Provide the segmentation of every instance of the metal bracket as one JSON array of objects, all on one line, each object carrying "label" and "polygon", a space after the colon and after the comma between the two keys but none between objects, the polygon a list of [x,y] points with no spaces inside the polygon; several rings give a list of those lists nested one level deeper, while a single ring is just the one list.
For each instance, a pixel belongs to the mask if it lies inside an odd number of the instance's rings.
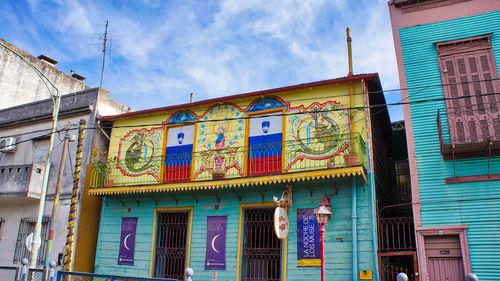
[{"label": "metal bracket", "polygon": [[134,197],[131,198],[134,199],[136,201],[138,206],[140,206],[140,201],[139,201]]},{"label": "metal bracket", "polygon": [[275,205],[279,206],[289,207],[291,211],[292,210],[293,200],[293,190],[291,185],[286,185],[286,189],[284,190],[280,199],[278,201],[278,197],[273,197],[273,201],[275,202]]},{"label": "metal bracket", "polygon": [[125,205],[124,201],[119,198],[118,196],[114,195],[115,198],[122,203],[123,206],[125,206]]},{"label": "metal bracket", "polygon": [[154,197],[149,197],[149,200],[150,198],[153,202],[154,201],[156,207],[158,205],[158,201],[153,198]]},{"label": "metal bracket", "polygon": [[255,190],[257,190],[257,191],[261,196],[263,203],[264,201],[264,194],[256,187],[258,186],[254,186]]},{"label": "metal bracket", "polygon": [[313,192],[311,188],[308,183],[306,183],[306,187],[309,191],[310,195],[311,198],[313,193]]},{"label": "metal bracket", "polygon": [[338,195],[338,189],[336,183],[334,179],[332,179],[332,183],[335,189],[335,193],[331,194],[330,193],[330,197],[336,195]]},{"label": "metal bracket", "polygon": [[241,196],[231,187],[230,186],[230,190],[231,190],[235,193],[239,200],[240,203],[242,200]]},{"label": "metal bracket", "polygon": [[220,202],[220,198],[218,196],[217,191],[213,190],[215,191],[212,192],[213,194],[216,198],[219,204]]},{"label": "metal bracket", "polygon": [[188,193],[195,199],[195,200],[198,205],[198,203],[199,201],[197,197],[191,192]]},{"label": "metal bracket", "polygon": [[[178,200],[170,193],[172,192],[166,192],[166,194],[170,196],[176,203],[177,206],[178,204]],[[157,203],[156,200],[155,203]]]}]

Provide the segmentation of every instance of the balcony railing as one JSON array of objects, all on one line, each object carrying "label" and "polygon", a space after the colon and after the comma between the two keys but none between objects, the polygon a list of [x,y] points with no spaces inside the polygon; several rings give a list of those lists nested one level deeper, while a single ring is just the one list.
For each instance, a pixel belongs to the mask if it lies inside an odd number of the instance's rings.
[{"label": "balcony railing", "polygon": [[39,198],[40,194],[44,171],[43,166],[35,164],[29,164],[25,165],[18,165],[0,166],[0,197],[24,197]]},{"label": "balcony railing", "polygon": [[500,149],[500,103],[489,103],[480,105],[471,105],[466,107],[454,108],[446,108],[438,109],[437,116],[437,125],[442,154],[447,158],[476,156],[492,156],[499,155]]},{"label": "balcony railing", "polygon": [[[336,169],[354,166],[366,166],[365,143],[360,134],[350,139],[344,135],[338,135],[306,140],[292,140],[276,143],[265,143],[247,147],[231,147],[218,150],[209,150],[194,152],[173,154],[149,159],[146,168],[142,159],[125,159],[125,161],[116,161],[101,162],[92,164],[90,183],[90,188],[119,187],[200,181],[219,180],[246,177],[255,177],[275,174],[296,173],[317,170]],[[137,173],[137,169],[132,165],[141,161],[142,172]],[[135,172],[135,173],[128,172],[127,167]]]}]

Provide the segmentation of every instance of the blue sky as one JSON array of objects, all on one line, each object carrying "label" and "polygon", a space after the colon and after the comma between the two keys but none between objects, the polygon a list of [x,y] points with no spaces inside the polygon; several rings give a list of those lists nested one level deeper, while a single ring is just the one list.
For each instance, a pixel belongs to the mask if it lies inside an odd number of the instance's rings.
[{"label": "blue sky", "polygon": [[[103,87],[111,92],[113,98],[138,110],[189,102],[189,93],[193,92],[195,101],[199,100],[328,79],[345,76],[348,72],[345,28],[350,27],[352,32],[354,74],[379,72],[384,90],[398,89],[399,85],[390,22],[386,0],[170,0],[104,1],[78,0],[8,0],[0,2],[0,37],[34,55],[44,54],[58,61],[58,68],[68,73],[72,69],[86,78],[85,82],[92,87],[99,87],[102,61],[102,37],[106,20],[109,20],[110,49],[106,59]],[[404,119],[400,107],[389,107],[392,121]],[[388,91],[385,95],[388,103],[401,101],[399,91]]]}]

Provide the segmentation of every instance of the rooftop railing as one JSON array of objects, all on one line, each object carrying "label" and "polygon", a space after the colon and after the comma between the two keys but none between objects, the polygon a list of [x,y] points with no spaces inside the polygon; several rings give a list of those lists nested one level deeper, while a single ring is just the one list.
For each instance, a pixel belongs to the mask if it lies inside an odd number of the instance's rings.
[{"label": "rooftop railing", "polygon": [[[92,164],[90,183],[91,188],[119,187],[200,181],[221,180],[245,177],[256,177],[276,174],[293,173],[329,169],[336,169],[354,166],[366,166],[365,142],[359,133],[351,139],[345,135],[339,134],[312,139],[290,140],[282,142],[264,143],[246,147],[233,147],[193,152],[185,152],[154,157],[147,160],[145,166],[143,159],[127,159],[123,161],[112,160]],[[137,172],[140,165],[143,172]]]}]

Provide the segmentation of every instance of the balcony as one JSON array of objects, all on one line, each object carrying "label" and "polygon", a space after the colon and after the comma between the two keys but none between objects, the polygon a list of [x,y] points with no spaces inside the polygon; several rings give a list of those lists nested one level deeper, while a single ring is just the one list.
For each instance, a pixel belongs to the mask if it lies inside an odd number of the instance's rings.
[{"label": "balcony", "polygon": [[0,197],[26,197],[38,199],[40,198],[41,189],[43,178],[44,170],[43,166],[35,164],[30,164],[26,165],[22,165],[0,166]]},{"label": "balcony", "polygon": [[438,109],[437,116],[437,125],[441,150],[444,159],[448,160],[464,158],[495,156],[500,155],[500,103],[486,103],[479,105],[471,105],[464,107],[444,108]]},{"label": "balcony", "polygon": [[[311,179],[310,175],[318,175],[323,178],[346,175],[363,174],[366,166],[365,140],[357,133],[352,139],[344,135],[330,136],[306,140],[293,140],[282,142],[261,144],[248,147],[235,147],[218,150],[207,150],[194,152],[171,154],[146,160],[138,156],[121,161],[111,161],[92,164],[90,183],[90,189],[124,188],[162,185],[166,191],[169,186],[202,186],[207,189],[213,187],[215,182],[222,186],[227,182],[238,181],[234,186],[246,185],[251,181],[261,184],[267,182],[260,179],[267,178],[270,182],[277,183],[279,177],[287,177],[289,181],[300,179]],[[141,173],[132,173],[139,166],[143,167]]]}]

